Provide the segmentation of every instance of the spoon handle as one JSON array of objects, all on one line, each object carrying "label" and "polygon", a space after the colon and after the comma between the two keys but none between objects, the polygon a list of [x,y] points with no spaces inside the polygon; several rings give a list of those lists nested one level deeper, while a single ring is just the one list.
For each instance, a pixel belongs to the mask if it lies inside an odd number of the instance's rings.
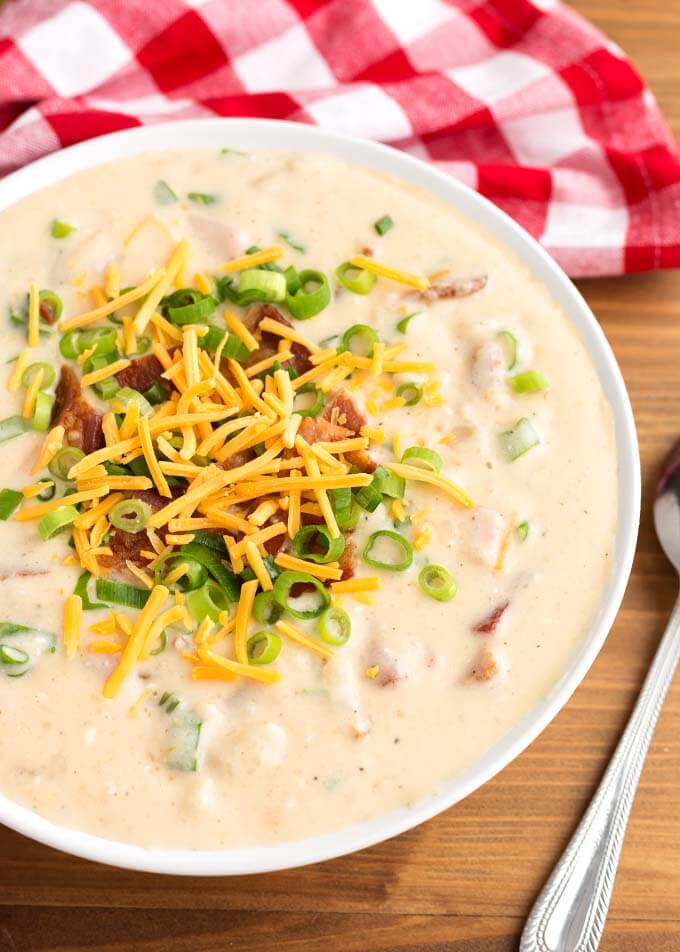
[{"label": "spoon handle", "polygon": [[629,721],[595,795],[566,849],[539,896],[528,918],[520,943],[520,952],[597,952],[603,932],[627,822],[644,761],[661,707],[680,657],[680,598],[676,604]]}]

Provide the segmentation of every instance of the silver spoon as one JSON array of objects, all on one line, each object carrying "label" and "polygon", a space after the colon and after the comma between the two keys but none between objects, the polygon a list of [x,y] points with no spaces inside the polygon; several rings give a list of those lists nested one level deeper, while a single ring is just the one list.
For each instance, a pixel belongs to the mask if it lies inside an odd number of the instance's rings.
[{"label": "silver spoon", "polygon": [[[628,819],[644,761],[659,714],[680,657],[680,597],[676,603],[630,719],[596,793],[565,851],[540,894],[528,918],[520,943],[520,952],[597,952],[602,936]],[[657,490],[653,509],[656,534],[666,555],[680,575],[680,442],[667,458]]]}]

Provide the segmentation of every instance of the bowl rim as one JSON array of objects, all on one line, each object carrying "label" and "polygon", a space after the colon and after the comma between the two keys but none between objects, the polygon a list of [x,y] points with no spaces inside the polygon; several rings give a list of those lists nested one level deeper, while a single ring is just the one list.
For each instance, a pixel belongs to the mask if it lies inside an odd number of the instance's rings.
[{"label": "bowl rim", "polygon": [[640,463],[634,417],[620,369],[603,331],[579,291],[547,252],[515,221],[477,192],[418,158],[385,145],[299,123],[249,118],[208,118],[167,122],[121,131],[79,143],[34,162],[0,181],[0,212],[25,197],[85,169],[146,152],[207,146],[323,152],[392,176],[454,206],[522,260],[565,311],[590,354],[613,415],[617,453],[618,516],[613,567],[598,612],[568,668],[546,697],[473,764],[423,800],[329,834],[271,846],[214,850],[156,849],[110,840],[52,822],[0,794],[0,822],[23,835],[76,856],[129,869],[177,875],[240,875],[294,868],[348,854],[376,844],[412,828],[454,805],[493,777],[529,745],[565,705],[599,653],[619,609],[629,577],[635,551],[640,511]]}]

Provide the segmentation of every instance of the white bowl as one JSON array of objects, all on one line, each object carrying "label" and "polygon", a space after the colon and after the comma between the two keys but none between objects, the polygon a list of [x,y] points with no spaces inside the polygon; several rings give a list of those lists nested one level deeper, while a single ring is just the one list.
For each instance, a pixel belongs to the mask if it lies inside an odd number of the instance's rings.
[{"label": "white bowl", "polygon": [[20,833],[51,846],[82,857],[127,868],[172,874],[221,875],[254,873],[301,866],[356,851],[403,832],[445,810],[481,786],[514,759],[539,734],[565,704],[586,673],[601,648],[618,611],[629,575],[636,543],[640,504],[640,467],[634,419],[621,373],[601,328],[579,292],[546,252],[518,225],[483,197],[419,160],[385,146],[324,131],[308,125],[248,119],[204,119],[156,125],[108,135],[55,153],[17,172],[0,182],[0,211],[22,198],[86,168],[148,151],[202,146],[325,152],[393,176],[436,196],[478,223],[520,258],[565,310],[594,360],[601,385],[613,411],[618,459],[618,521],[613,569],[596,618],[565,673],[549,695],[472,766],[450,780],[439,792],[415,804],[334,833],[277,846],[211,851],[150,849],[100,838],[52,823],[0,795],[0,821]]}]

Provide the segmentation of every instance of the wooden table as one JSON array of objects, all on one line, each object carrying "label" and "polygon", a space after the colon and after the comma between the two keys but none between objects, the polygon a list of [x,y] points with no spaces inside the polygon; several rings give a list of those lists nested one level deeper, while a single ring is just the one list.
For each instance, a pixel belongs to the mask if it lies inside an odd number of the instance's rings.
[{"label": "wooden table", "polygon": [[[310,952],[393,952],[406,949],[422,952],[509,952],[514,949],[532,901],[586,806],[629,714],[675,597],[676,582],[653,537],[649,505],[659,463],[680,429],[680,272],[579,283],[602,324],[621,364],[633,402],[641,443],[644,491],[642,531],[633,575],[621,614],[597,662],[564,711],[520,758],[476,794],[424,826],[356,855],[301,870],[251,878],[190,880],[119,871],[61,855],[0,827],[0,952],[100,950],[106,952],[214,952],[286,949]],[[631,819],[602,950],[606,952],[672,952],[680,949],[680,687],[676,682],[661,716]],[[650,83],[676,132],[680,134],[680,0],[579,0],[574,4],[628,51]]]}]

